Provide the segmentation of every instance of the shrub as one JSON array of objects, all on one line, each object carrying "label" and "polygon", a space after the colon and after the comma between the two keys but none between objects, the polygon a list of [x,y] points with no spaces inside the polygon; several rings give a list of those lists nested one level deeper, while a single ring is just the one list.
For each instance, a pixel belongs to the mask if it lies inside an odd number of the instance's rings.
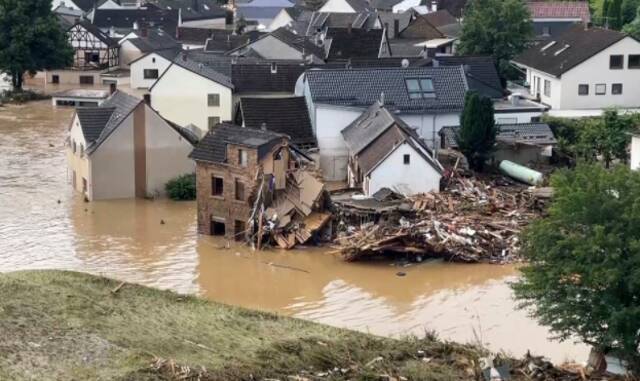
[{"label": "shrub", "polygon": [[168,181],[166,185],[165,184],[165,189],[169,197],[173,200],[181,201],[188,200],[196,200],[196,178],[195,174],[185,174],[187,175],[182,175]]}]

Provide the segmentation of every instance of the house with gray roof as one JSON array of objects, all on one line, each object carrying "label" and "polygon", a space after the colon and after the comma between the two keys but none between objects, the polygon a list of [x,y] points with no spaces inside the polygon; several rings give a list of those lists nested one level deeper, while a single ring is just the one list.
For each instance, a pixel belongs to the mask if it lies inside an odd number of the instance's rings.
[{"label": "house with gray roof", "polygon": [[261,36],[254,41],[249,42],[237,48],[227,52],[228,55],[257,57],[269,60],[295,60],[304,61],[310,63],[323,63],[326,54],[324,48],[315,44],[313,38],[303,35],[298,35],[284,27],[281,27],[267,34]]},{"label": "house with gray roof", "polygon": [[128,69],[131,63],[143,56],[153,52],[167,52],[175,57],[182,47],[180,43],[176,41],[173,37],[161,30],[149,29],[144,29],[134,31],[129,34],[120,40],[120,67]]},{"label": "house with gray roof", "polygon": [[154,197],[163,195],[166,183],[175,176],[194,172],[194,166],[187,156],[198,138],[192,132],[164,119],[143,100],[116,90],[99,106],[77,108],[70,125],[67,142],[67,157],[70,179],[74,189],[79,192],[88,200],[97,200],[140,197]]},{"label": "house with gray roof", "polygon": [[439,191],[443,168],[433,153],[411,127],[410,127],[392,111],[386,108],[381,100],[376,102],[354,121],[341,131],[349,153],[347,182],[351,188],[362,188],[364,195],[371,196],[380,190],[386,188],[405,195]]},{"label": "house with gray roof", "polygon": [[380,68],[308,70],[305,74],[300,92],[306,97],[311,123],[318,142],[320,153],[320,165],[326,178],[332,180],[345,180],[347,176],[348,150],[341,131],[377,101],[382,101],[387,108],[412,128],[429,147],[437,146],[438,140],[437,133],[442,126],[458,124],[468,86],[465,73],[462,66],[441,66],[435,67]]},{"label": "house with gray roof", "polygon": [[253,21],[258,23],[258,29],[262,29],[267,28],[282,9],[294,7],[294,3],[287,0],[251,0],[250,2],[236,3],[236,13],[235,15],[236,19],[241,17],[249,21]]}]

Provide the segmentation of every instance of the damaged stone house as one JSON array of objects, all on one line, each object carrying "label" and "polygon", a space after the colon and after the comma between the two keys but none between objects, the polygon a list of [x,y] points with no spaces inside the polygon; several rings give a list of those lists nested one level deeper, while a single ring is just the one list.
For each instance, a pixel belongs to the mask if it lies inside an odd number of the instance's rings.
[{"label": "damaged stone house", "polygon": [[[320,196],[324,189],[322,183],[305,170],[305,163],[312,162],[304,153],[291,144],[288,136],[263,129],[253,129],[226,123],[218,125],[203,138],[190,155],[196,164],[198,231],[203,234],[223,236],[229,239],[253,241],[257,239],[258,249],[265,234],[286,241],[292,233],[291,244],[309,239],[311,233],[300,229],[300,222],[306,218],[318,219],[314,213],[319,207]],[[324,223],[329,219],[323,215],[319,220]]]}]

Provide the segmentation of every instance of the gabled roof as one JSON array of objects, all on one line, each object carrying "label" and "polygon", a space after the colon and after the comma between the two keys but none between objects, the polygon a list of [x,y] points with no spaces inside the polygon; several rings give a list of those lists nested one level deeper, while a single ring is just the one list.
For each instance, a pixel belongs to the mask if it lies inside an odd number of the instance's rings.
[{"label": "gabled roof", "polygon": [[251,36],[243,34],[241,35],[237,35],[232,33],[228,33],[228,31],[212,31],[210,37],[206,39],[206,43],[204,49],[205,52],[221,52],[221,53],[229,51],[248,43],[252,42]]},{"label": "gabled roof", "polygon": [[313,133],[307,106],[304,97],[268,98],[260,98],[242,97],[240,103],[240,110],[245,127],[259,129],[264,125],[267,130],[274,132],[288,135],[291,139],[292,143],[303,148],[317,147],[317,142]]},{"label": "gabled roof", "polygon": [[150,29],[161,28],[168,34],[175,35],[178,24],[179,14],[179,9],[167,10],[158,8],[154,6],[150,6],[145,8],[104,9],[97,9],[93,11],[92,23],[97,27],[103,29],[108,29],[112,27],[120,31],[128,31],[132,30],[135,22],[141,28],[145,27]]},{"label": "gabled roof", "polygon": [[395,5],[399,3],[404,0],[371,0],[370,2],[372,7],[377,10],[391,11]]},{"label": "gabled roof", "polygon": [[430,150],[411,128],[401,119],[379,102],[374,102],[363,114],[341,131],[351,156],[355,156],[363,173],[367,174],[383,161],[400,143],[408,143],[428,162],[441,174],[443,170],[442,166],[432,157]]},{"label": "gabled roof", "polygon": [[72,2],[84,12],[87,12],[91,10],[97,2],[97,0],[72,0]]},{"label": "gabled roof", "polygon": [[156,54],[161,57],[169,61],[173,61],[176,57],[181,51],[180,49],[164,49],[166,50],[151,51],[129,62],[129,65],[131,65],[138,61],[142,60],[144,58],[152,54]]},{"label": "gabled roof", "polygon": [[[550,126],[545,123],[523,123],[521,124],[497,124],[498,132],[496,138],[497,141],[510,144],[516,143],[520,143],[536,145],[549,145],[557,142]],[[458,148],[457,137],[461,126],[446,126],[441,128],[439,134],[443,140],[445,147],[452,148]]]},{"label": "gabled roof", "polygon": [[257,41],[261,40],[270,36],[275,38],[287,45],[298,51],[302,54],[303,51],[305,55],[312,55],[322,60],[325,54],[323,48],[313,43],[310,38],[303,35],[298,35],[284,27],[281,27],[267,34],[260,36],[256,39],[238,47],[228,52],[229,54],[251,49],[251,44]]},{"label": "gabled roof", "polygon": [[427,13],[427,14],[419,16],[419,17],[423,18],[429,22],[429,23],[435,27],[440,27],[453,24],[458,24],[458,20],[448,11],[446,9],[442,9],[434,12]]},{"label": "gabled roof", "polygon": [[404,30],[401,30],[400,36],[403,38],[421,38],[426,40],[447,37],[457,37],[461,32],[461,24],[446,10],[438,10],[440,11],[433,12],[416,17]]},{"label": "gabled roof", "polygon": [[434,65],[453,66],[458,66],[462,65],[467,76],[467,80],[470,90],[476,91],[484,96],[492,98],[501,98],[504,94],[504,90],[493,57],[487,56],[437,56],[433,58]]},{"label": "gabled roof", "polygon": [[349,5],[356,12],[371,11],[374,9],[371,5],[368,0],[346,0],[346,1]]},{"label": "gabled roof", "polygon": [[242,2],[236,4],[238,8],[253,7],[259,7],[266,8],[277,7],[281,8],[294,7],[295,3],[287,0],[253,0],[249,2]]},{"label": "gabled roof", "polygon": [[272,62],[250,62],[239,61],[231,66],[233,83],[237,92],[279,92],[294,93],[296,82],[306,69],[305,65],[300,63],[275,63],[275,73],[272,69]]},{"label": "gabled roof", "polygon": [[87,151],[90,153],[96,150],[100,145],[143,100],[132,96],[121,91],[117,91],[106,100],[100,106],[94,107],[78,107],[76,111],[80,121],[83,134],[87,143]]},{"label": "gabled roof", "polygon": [[70,30],[78,26],[82,27],[106,45],[110,47],[118,47],[118,41],[112,38],[106,33],[102,31],[94,25],[85,20],[79,20],[68,30]]},{"label": "gabled roof", "polygon": [[541,71],[558,77],[605,49],[628,36],[621,32],[599,28],[593,28],[585,29],[584,26],[578,24],[569,28],[564,32],[554,38],[539,42],[513,59],[515,63]]},{"label": "gabled roof", "polygon": [[152,30],[148,30],[146,36],[140,36],[136,38],[132,38],[128,40],[143,53],[148,53],[153,51],[166,50],[176,50],[181,48],[181,46],[178,42],[165,32]]},{"label": "gabled roof", "polygon": [[327,56],[327,60],[343,59],[347,59],[355,57],[368,58],[375,58],[379,57],[382,44],[384,40],[384,29],[373,29],[367,30],[363,29],[343,28],[329,28],[327,32],[326,40],[331,39]]},{"label": "gabled roof", "polygon": [[174,65],[182,68],[202,77],[232,89],[234,88],[231,78],[217,71],[209,65],[201,61],[194,60],[188,52],[180,52],[174,59],[172,63],[150,88],[150,92],[156,85],[171,68]]},{"label": "gabled roof", "polygon": [[[398,34],[402,31],[409,25],[412,20],[414,16],[413,12],[410,10],[399,13],[395,13],[390,11],[382,11],[378,13],[380,19],[383,25],[388,25],[389,29],[389,33],[392,33],[393,31],[395,20],[398,20],[398,28],[396,32]],[[396,37],[391,35],[389,36],[394,38]]]},{"label": "gabled roof", "polygon": [[228,123],[222,123],[217,125],[201,139],[189,156],[193,160],[198,161],[223,164],[227,162],[227,148],[228,144],[238,145],[258,150],[258,159],[263,158],[265,154],[285,137],[287,136],[266,130],[246,128]]},{"label": "gabled roof", "polygon": [[464,7],[466,6],[467,0],[437,0],[437,9],[446,9],[449,13],[455,17],[459,18],[463,17]]},{"label": "gabled roof", "polygon": [[586,1],[531,1],[526,3],[527,6],[531,14],[531,18],[534,19],[578,19],[585,23],[589,23],[591,19],[589,8],[589,3]]},{"label": "gabled roof", "polygon": [[374,27],[377,19],[377,13],[369,11],[363,11],[365,12],[347,13],[337,13],[333,12],[329,13],[314,12],[312,15],[309,26],[309,34],[313,34],[312,32],[325,28],[346,28],[350,27],[355,29],[364,28],[369,29]]},{"label": "gabled roof", "polygon": [[171,10],[180,9],[181,13],[181,17],[183,21],[190,21],[212,19],[224,18],[226,11],[214,0],[199,0],[195,1],[191,0],[146,0],[147,4],[151,3],[162,9]]},{"label": "gabled roof", "polygon": [[[465,75],[462,67],[446,66],[439,67],[381,68],[314,70],[308,70],[305,74],[313,103],[352,107],[368,107],[380,98],[384,92],[385,106],[403,112],[413,113],[434,112],[458,112],[462,109],[467,86]],[[433,80],[434,96],[410,100],[406,83],[406,79],[421,79],[426,78]]]}]

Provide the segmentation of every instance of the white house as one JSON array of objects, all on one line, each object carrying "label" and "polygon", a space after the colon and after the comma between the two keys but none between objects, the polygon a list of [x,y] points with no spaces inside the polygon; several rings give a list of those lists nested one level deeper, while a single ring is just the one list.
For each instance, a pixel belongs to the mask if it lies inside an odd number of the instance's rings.
[{"label": "white house", "polygon": [[233,91],[234,87],[229,77],[216,71],[210,67],[189,57],[188,53],[184,52],[179,54],[149,89],[152,107],[156,110],[165,118],[179,125],[186,125],[193,124],[201,130],[202,135],[222,121],[228,121],[232,119],[233,98]]},{"label": "white house", "polygon": [[306,97],[312,126],[317,139],[320,152],[320,165],[327,180],[342,181],[347,179],[348,150],[341,132],[348,125],[361,115],[369,107],[377,101],[383,98],[384,104],[410,127],[431,147],[438,146],[438,131],[444,126],[458,124],[468,86],[462,66],[442,66],[436,67],[382,68],[309,70],[305,74],[303,85],[299,91]]},{"label": "white house", "polygon": [[525,69],[530,95],[539,98],[541,102],[551,107],[552,110],[595,110],[612,107],[627,109],[640,107],[640,42],[621,32],[597,28],[585,29],[581,24],[569,28],[563,33],[549,40],[537,44],[513,59],[513,63]]},{"label": "white house", "polygon": [[351,124],[341,131],[349,151],[348,174],[347,178],[350,187],[361,187],[365,195],[371,196],[382,188],[387,188],[406,195],[434,191],[439,192],[443,168],[430,150],[409,126],[394,113],[387,109],[380,101],[376,102]]},{"label": "white house", "polygon": [[130,86],[135,89],[147,89],[151,87],[160,76],[171,64],[178,53],[173,50],[162,50],[148,53],[129,63],[130,71]]},{"label": "white house", "polygon": [[73,117],[68,136],[67,154],[70,180],[75,190],[82,193],[88,200],[95,200],[140,197],[154,197],[164,194],[165,185],[170,179],[183,174],[193,173],[195,169],[193,162],[188,157],[197,138],[188,131],[165,120],[140,99],[118,91],[98,107],[78,107]]},{"label": "white house", "polygon": [[124,37],[119,40],[119,48],[120,66],[125,69],[129,68],[131,63],[143,56],[152,52],[168,51],[175,56],[181,48],[181,44],[166,33],[160,30],[153,30],[141,29],[129,33]]},{"label": "white house", "polygon": [[357,13],[365,11],[373,11],[373,9],[367,0],[327,0],[324,4],[317,12],[324,13]]}]

